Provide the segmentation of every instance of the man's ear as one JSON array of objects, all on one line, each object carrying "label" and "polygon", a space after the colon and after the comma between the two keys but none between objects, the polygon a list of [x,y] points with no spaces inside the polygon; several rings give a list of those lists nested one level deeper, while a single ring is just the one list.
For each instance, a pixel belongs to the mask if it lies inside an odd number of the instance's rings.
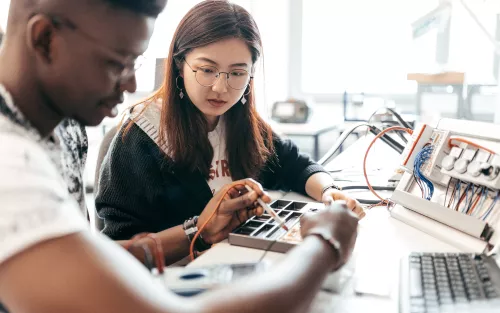
[{"label": "man's ear", "polygon": [[54,55],[53,39],[55,28],[53,24],[45,17],[41,15],[36,15],[30,19],[27,25],[27,44],[29,48],[34,54],[37,58],[41,60],[42,62],[51,63]]}]

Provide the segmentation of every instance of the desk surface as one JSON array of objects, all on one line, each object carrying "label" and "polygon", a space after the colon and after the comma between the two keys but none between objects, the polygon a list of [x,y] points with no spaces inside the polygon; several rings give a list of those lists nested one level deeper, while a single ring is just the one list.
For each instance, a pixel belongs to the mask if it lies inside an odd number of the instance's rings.
[{"label": "desk surface", "polygon": [[[360,222],[359,234],[352,260],[344,271],[354,270],[352,277],[346,284],[339,294],[333,294],[321,291],[312,306],[311,312],[398,312],[398,301],[397,297],[398,283],[399,263],[402,257],[412,251],[435,252],[460,252],[456,248],[403,223],[391,217],[386,208],[378,207],[368,212],[366,217]],[[219,263],[259,261],[265,251],[241,247],[231,246],[226,241],[218,244],[194,261],[188,266],[201,266]],[[356,164],[363,157],[359,155],[366,148],[368,139],[361,139],[328,165],[328,169],[343,168],[350,164],[360,169]],[[374,157],[373,166],[379,166],[382,161],[394,163],[398,159],[392,150],[376,143],[374,147]],[[388,288],[388,296],[380,297],[367,295],[357,296],[354,291],[355,284],[366,286],[375,285],[377,289]],[[270,262],[280,261],[285,255],[278,253],[268,252],[263,260]],[[302,200],[306,197],[292,193],[286,194],[273,193],[273,198],[283,197],[289,199]]]}]

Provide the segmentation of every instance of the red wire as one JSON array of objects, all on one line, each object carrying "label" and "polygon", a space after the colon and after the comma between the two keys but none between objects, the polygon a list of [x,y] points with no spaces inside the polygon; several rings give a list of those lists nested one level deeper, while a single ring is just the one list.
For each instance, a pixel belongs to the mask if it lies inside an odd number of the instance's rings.
[{"label": "red wire", "polygon": [[387,203],[387,200],[382,198],[373,188],[370,183],[368,177],[366,167],[366,163],[369,151],[370,151],[373,145],[376,141],[378,139],[386,133],[392,131],[405,131],[410,135],[414,132],[410,129],[398,126],[393,126],[381,131],[378,135],[377,134],[368,147],[366,151],[363,163],[363,169],[364,175],[367,185],[370,190],[376,197],[382,201],[380,204],[384,204]]}]

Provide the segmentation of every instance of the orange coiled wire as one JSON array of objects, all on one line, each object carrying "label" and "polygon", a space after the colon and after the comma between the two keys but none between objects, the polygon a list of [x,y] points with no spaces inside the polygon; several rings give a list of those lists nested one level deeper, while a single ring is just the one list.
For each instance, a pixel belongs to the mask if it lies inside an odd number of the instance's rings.
[{"label": "orange coiled wire", "polygon": [[411,129],[398,126],[394,126],[383,130],[377,135],[375,137],[370,144],[367,149],[365,155],[363,163],[363,171],[364,175],[367,185],[370,190],[377,198],[381,200],[381,202],[375,206],[386,204],[387,204],[387,199],[384,199],[374,190],[369,181],[366,168],[366,163],[369,152],[376,141],[378,139],[384,135],[384,134],[389,132],[392,131],[404,131],[411,135],[414,132]]},{"label": "orange coiled wire", "polygon": [[225,197],[228,193],[230,189],[237,185],[241,185],[241,183],[234,182],[223,188],[226,190],[224,190],[222,195],[220,199],[217,204],[215,209],[209,217],[202,225],[198,230],[192,240],[190,246],[190,258],[192,262],[195,258],[194,251],[194,246],[196,241],[200,234],[215,215],[219,209],[220,204],[221,204]]}]

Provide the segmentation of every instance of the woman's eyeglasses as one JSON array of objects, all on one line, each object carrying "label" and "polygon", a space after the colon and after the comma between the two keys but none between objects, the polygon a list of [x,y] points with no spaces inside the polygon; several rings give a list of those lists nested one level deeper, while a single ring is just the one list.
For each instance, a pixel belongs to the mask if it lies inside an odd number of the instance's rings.
[{"label": "woman's eyeglasses", "polygon": [[236,90],[240,90],[245,89],[253,78],[246,70],[242,69],[235,69],[228,72],[223,72],[219,71],[216,67],[210,66],[202,66],[195,70],[184,60],[191,69],[195,74],[196,81],[201,85],[205,87],[209,87],[215,85],[223,74],[227,77],[227,83],[229,87]]}]

